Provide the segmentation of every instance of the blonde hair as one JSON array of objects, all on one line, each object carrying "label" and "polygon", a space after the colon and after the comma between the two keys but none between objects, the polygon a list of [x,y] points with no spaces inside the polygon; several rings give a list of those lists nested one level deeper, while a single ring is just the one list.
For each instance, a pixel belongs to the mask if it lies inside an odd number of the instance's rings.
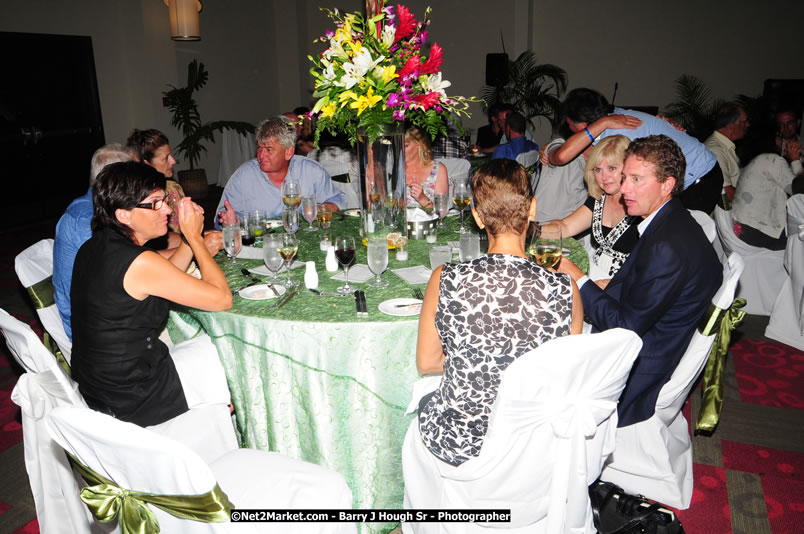
[{"label": "blonde hair", "polygon": [[421,163],[425,165],[433,161],[433,152],[429,137],[420,128],[413,126],[406,129],[405,136],[406,141],[411,141],[416,143],[418,147],[418,156]]},{"label": "blonde hair", "polygon": [[603,191],[598,185],[594,175],[594,168],[599,166],[600,162],[605,159],[610,164],[617,162],[622,163],[625,157],[625,152],[631,142],[628,138],[622,135],[615,135],[603,139],[593,148],[589,155],[584,172],[584,179],[587,185],[589,195],[598,200],[602,195]]}]

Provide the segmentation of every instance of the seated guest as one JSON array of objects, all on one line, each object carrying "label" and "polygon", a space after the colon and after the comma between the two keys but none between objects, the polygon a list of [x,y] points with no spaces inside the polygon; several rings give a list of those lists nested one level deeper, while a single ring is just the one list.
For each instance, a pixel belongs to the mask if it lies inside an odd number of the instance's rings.
[{"label": "seated guest", "polygon": [[538,145],[525,138],[526,120],[522,115],[517,112],[511,112],[505,120],[504,132],[508,140],[506,143],[498,145],[492,155],[492,159],[496,159],[505,158],[515,160],[518,155],[528,151],[538,150]]},{"label": "seated guest", "polygon": [[[580,155],[566,165],[558,166],[546,164],[541,166],[536,187],[534,191],[534,196],[537,200],[537,206],[536,221],[543,221],[564,218],[571,214],[583,204],[587,197],[587,187],[584,181],[584,172],[586,161],[584,155]],[[557,137],[547,144],[544,150],[547,154],[559,148],[565,141],[565,137]]]},{"label": "seated guest", "polygon": [[487,229],[489,240],[488,253],[474,260],[458,264],[447,263],[434,270],[427,287],[420,317],[417,350],[417,367],[421,374],[444,373],[439,388],[420,402],[418,421],[424,444],[437,458],[451,465],[458,465],[478,455],[483,443],[503,371],[517,358],[551,339],[581,332],[583,313],[575,284],[566,276],[539,266],[525,256],[526,233],[537,206],[531,195],[528,174],[516,161],[501,159],[489,162],[478,170],[472,178],[474,208],[472,212],[478,227]]},{"label": "seated guest", "polygon": [[[351,147],[347,136],[343,134],[335,136],[323,131],[319,140],[319,148],[311,150],[307,155],[308,158],[319,163],[330,176],[335,186],[345,193],[344,208],[360,208],[360,171],[355,148]],[[339,183],[348,185],[338,186]]]},{"label": "seated guest", "polygon": [[405,155],[407,195],[407,206],[412,207],[432,208],[435,194],[449,193],[449,183],[446,167],[434,160],[429,138],[422,130],[416,127],[409,127],[405,134]]},{"label": "seated guest", "polygon": [[744,109],[735,103],[727,103],[719,108],[715,117],[715,129],[705,142],[706,147],[716,156],[724,179],[723,188],[730,203],[735,193],[740,173],[740,164],[736,149],[735,142],[745,137],[750,124]]},{"label": "seated guest", "polygon": [[802,172],[801,155],[801,146],[797,139],[790,140],[785,145],[784,157],[777,155],[770,137],[766,136],[766,146],[760,149],[761,153],[751,160],[741,173],[731,210],[735,234],[747,244],[772,250],[784,250],[787,242],[786,227],[787,221],[786,202],[789,195],[793,193],[792,186],[796,175]]},{"label": "seated guest", "polygon": [[448,125],[448,135],[438,134],[432,143],[433,151],[433,155],[434,159],[454,158],[466,158],[468,148],[467,140],[461,136],[459,130],[451,121]]},{"label": "seated guest", "polygon": [[686,162],[686,175],[678,178],[684,190],[681,200],[688,209],[695,209],[710,213],[721,198],[723,178],[715,155],[696,139],[677,129],[667,121],[646,113],[611,106],[603,95],[591,89],[580,88],[570,91],[561,107],[570,128],[574,133],[561,148],[550,155],[550,163],[556,165],[565,164],[600,139],[614,135],[624,135],[632,140],[651,135],[664,135],[674,140],[682,149]]},{"label": "seated guest", "polygon": [[313,121],[309,115],[310,109],[304,106],[296,107],[292,112],[286,112],[281,115],[290,120],[295,125],[296,139],[295,154],[301,156],[306,156],[315,148],[314,144]]},{"label": "seated guest", "polygon": [[619,135],[605,138],[590,152],[584,175],[588,189],[589,195],[584,205],[566,218],[551,222],[561,227],[563,235],[574,236],[591,228],[591,238],[595,253],[590,259],[590,275],[594,279],[600,272],[607,279],[614,276],[635,246],[639,238],[637,228],[638,218],[627,215],[620,188],[623,169],[624,154],[630,142],[625,136]]},{"label": "seated guest", "polygon": [[[94,216],[92,220],[93,235],[81,248],[76,256],[71,289],[73,337],[72,373],[86,402],[91,408],[143,426],[159,424],[188,410],[182,386],[167,347],[158,337],[167,318],[169,302],[210,311],[225,310],[232,306],[232,296],[225,277],[208,250],[201,234],[204,218],[202,209],[186,197],[178,201],[179,228],[186,240],[169,259],[143,247],[144,243],[167,232],[167,221],[171,211],[166,200],[164,175],[145,164],[134,162],[110,164],[101,171],[93,189]],[[201,280],[184,273],[194,255],[201,273]]]},{"label": "seated guest", "polygon": [[168,222],[169,230],[167,243],[159,243],[153,248],[174,248],[178,246],[180,238],[178,231],[178,217],[175,207],[177,201],[185,196],[183,189],[177,182],[171,179],[174,173],[173,168],[176,162],[172,154],[168,139],[163,133],[155,129],[140,130],[133,129],[127,141],[127,145],[137,153],[139,160],[151,166],[160,172],[167,178],[166,185],[166,192],[169,205],[173,211]]},{"label": "seated guest", "polygon": [[473,148],[472,152],[477,152],[490,154],[495,150],[500,143],[504,133],[505,120],[508,114],[513,111],[513,106],[505,103],[501,103],[490,106],[488,110],[488,116],[489,124],[478,129],[476,144]]},{"label": "seated guest", "polygon": [[793,107],[789,106],[781,109],[775,114],[776,129],[776,153],[784,156],[786,152],[786,147],[788,143],[795,141],[800,143],[804,143],[804,134],[801,134],[801,111],[794,111]]},{"label": "seated guest", "polygon": [[91,161],[90,186],[86,194],[72,201],[58,222],[56,227],[53,251],[53,275],[54,297],[67,337],[72,340],[70,291],[75,257],[80,247],[92,236],[91,221],[93,215],[92,188],[99,173],[108,164],[118,162],[136,160],[137,156],[131,149],[119,144],[108,144],[96,150]]},{"label": "seated guest", "polygon": [[284,208],[281,189],[286,178],[293,178],[301,184],[302,197],[314,197],[318,204],[327,204],[334,213],[344,206],[345,197],[332,183],[330,177],[318,163],[305,157],[294,155],[296,136],[293,126],[286,117],[272,117],[262,121],[257,127],[255,132],[257,148],[257,157],[244,163],[235,171],[225,187],[217,211],[219,216],[215,226],[220,228],[221,220],[233,221],[237,218],[245,219],[250,210],[266,210],[268,217],[281,217]]},{"label": "seated guest", "polygon": [[722,280],[722,269],[715,252],[700,226],[676,197],[681,193],[682,180],[676,177],[685,176],[685,162],[683,152],[675,142],[667,136],[659,135],[634,140],[627,148],[623,172],[624,179],[620,189],[628,214],[644,218],[638,227],[641,236],[628,258],[603,290],[591,282],[576,265],[564,257],[559,265],[559,271],[568,273],[578,283],[585,315],[596,332],[619,327],[634,331],[642,338],[643,346],[635,362],[618,405],[618,426],[624,427],[646,420],[653,415],[659,391],[670,378],[684,353],[697,326]]}]

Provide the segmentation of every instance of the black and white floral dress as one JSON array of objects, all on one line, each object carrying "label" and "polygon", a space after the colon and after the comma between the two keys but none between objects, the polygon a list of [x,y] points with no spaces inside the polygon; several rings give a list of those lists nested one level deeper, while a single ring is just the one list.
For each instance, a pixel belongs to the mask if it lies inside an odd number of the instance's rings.
[{"label": "black and white floral dress", "polygon": [[461,264],[444,264],[441,276],[436,325],[445,354],[444,373],[438,390],[420,406],[419,427],[425,446],[438,458],[453,465],[458,465],[479,454],[488,425],[489,416],[497,395],[502,373],[516,358],[553,338],[569,335],[571,324],[572,291],[570,278],[564,274],[551,272],[525,258],[500,254],[489,254]]}]

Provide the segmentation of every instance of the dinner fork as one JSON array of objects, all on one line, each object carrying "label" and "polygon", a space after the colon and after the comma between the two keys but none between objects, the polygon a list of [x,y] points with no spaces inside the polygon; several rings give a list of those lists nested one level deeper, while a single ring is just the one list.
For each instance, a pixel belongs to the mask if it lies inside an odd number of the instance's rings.
[{"label": "dinner fork", "polygon": [[418,288],[413,288],[413,292],[414,298],[415,298],[419,300],[423,300],[423,295],[422,291]]}]

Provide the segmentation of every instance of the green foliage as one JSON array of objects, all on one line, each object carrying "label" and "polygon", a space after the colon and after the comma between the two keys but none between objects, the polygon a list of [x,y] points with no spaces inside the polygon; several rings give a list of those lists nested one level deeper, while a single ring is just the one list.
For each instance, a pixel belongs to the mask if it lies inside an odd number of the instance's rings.
[{"label": "green foliage", "polygon": [[677,99],[669,104],[663,114],[668,118],[678,122],[686,131],[690,135],[700,140],[704,140],[714,130],[714,121],[717,111],[726,101],[721,98],[712,98],[710,89],[704,82],[693,75],[683,74],[675,82]]},{"label": "green foliage", "polygon": [[171,85],[169,91],[163,92],[169,110],[172,114],[171,124],[178,129],[184,137],[175,148],[177,155],[186,157],[191,170],[200,160],[201,153],[208,151],[201,141],[215,142],[214,133],[229,129],[234,130],[241,134],[246,134],[254,131],[254,125],[240,121],[217,121],[202,123],[196,102],[192,95],[205,86],[208,79],[208,73],[203,64],[194,59],[188,66],[187,86],[178,88]]},{"label": "green foliage", "polygon": [[561,95],[566,91],[568,80],[567,74],[565,70],[553,64],[539,64],[533,51],[526,51],[521,54],[513,61],[509,61],[508,83],[503,86],[494,87],[486,86],[481,90],[481,98],[485,103],[487,108],[500,103],[509,103],[532,124],[535,117],[545,117],[556,131],[558,126]]}]

